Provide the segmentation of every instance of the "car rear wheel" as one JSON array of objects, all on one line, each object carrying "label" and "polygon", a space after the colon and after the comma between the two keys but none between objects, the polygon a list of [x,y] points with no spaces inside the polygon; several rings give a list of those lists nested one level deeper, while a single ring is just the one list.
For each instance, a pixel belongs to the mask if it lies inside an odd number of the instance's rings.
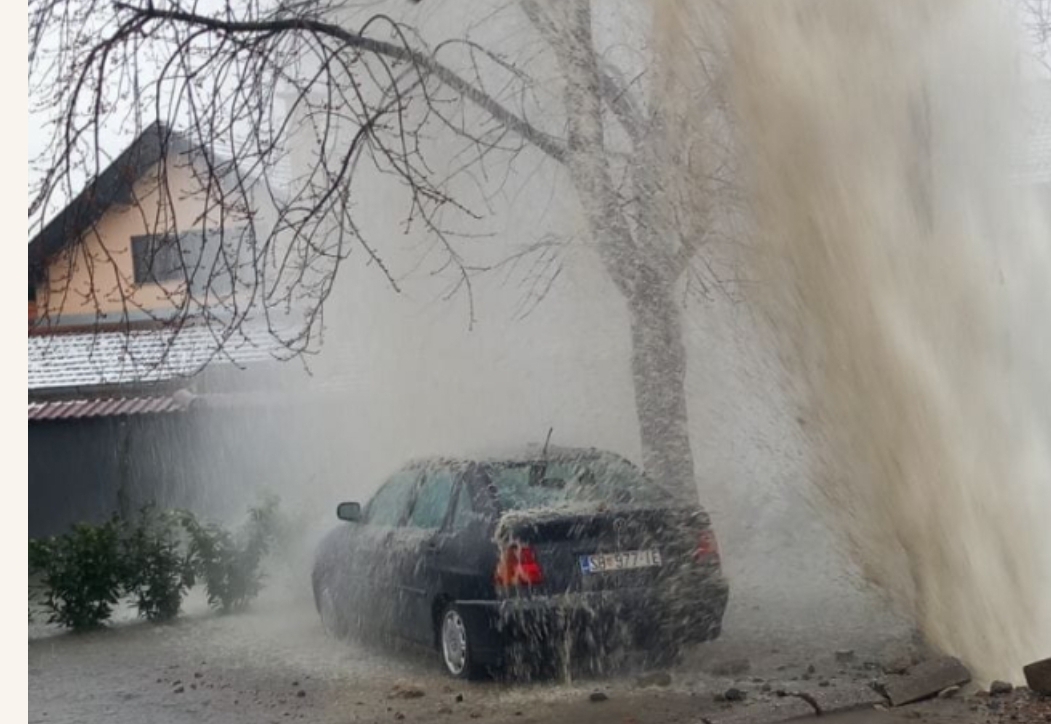
[{"label": "car rear wheel", "polygon": [[438,633],[439,649],[444,667],[447,673],[454,678],[465,679],[474,678],[477,671],[473,658],[473,644],[463,617],[459,609],[453,604],[449,604],[444,608],[438,623],[439,628]]}]

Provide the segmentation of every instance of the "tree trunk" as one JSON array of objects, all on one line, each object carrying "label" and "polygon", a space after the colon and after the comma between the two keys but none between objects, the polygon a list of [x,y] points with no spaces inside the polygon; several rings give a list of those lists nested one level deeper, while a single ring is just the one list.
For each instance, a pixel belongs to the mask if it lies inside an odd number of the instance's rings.
[{"label": "tree trunk", "polygon": [[576,188],[602,263],[614,284],[627,301],[631,319],[633,378],[644,468],[654,481],[685,501],[694,502],[698,499],[688,432],[685,387],[686,355],[682,338],[681,313],[673,294],[674,276],[667,267],[667,259],[639,246],[610,171],[603,115],[602,84],[592,35],[591,0],[552,0],[546,4],[556,36],[551,43],[566,80],[567,148],[566,164]]},{"label": "tree trunk", "polygon": [[698,497],[688,428],[685,384],[686,352],[682,334],[681,310],[676,302],[671,286],[653,273],[647,275],[647,283],[638,285],[635,293],[627,298],[632,336],[632,372],[642,450],[643,466],[647,474],[657,483],[685,501],[695,503]]}]

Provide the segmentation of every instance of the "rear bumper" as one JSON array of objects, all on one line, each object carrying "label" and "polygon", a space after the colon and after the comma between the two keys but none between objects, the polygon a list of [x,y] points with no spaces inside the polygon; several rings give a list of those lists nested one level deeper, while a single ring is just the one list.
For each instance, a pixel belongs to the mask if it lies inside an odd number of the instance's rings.
[{"label": "rear bumper", "polygon": [[657,596],[650,589],[632,589],[609,592],[572,593],[546,596],[533,596],[492,601],[458,601],[474,641],[477,660],[488,665],[499,665],[509,644],[523,642],[531,645],[561,641],[568,637],[594,645],[611,645],[644,648],[693,643],[715,639],[720,635],[722,619],[728,600],[728,586],[724,580],[718,579],[691,588],[688,595]]}]

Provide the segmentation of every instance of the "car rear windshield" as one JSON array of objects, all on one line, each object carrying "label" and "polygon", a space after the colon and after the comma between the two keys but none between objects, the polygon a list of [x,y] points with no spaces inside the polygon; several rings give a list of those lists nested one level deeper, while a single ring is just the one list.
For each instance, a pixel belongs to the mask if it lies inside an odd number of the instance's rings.
[{"label": "car rear windshield", "polygon": [[503,510],[528,510],[540,508],[570,507],[580,504],[645,505],[660,505],[669,502],[668,494],[642,475],[639,470],[625,461],[596,459],[498,463],[487,466],[485,472],[493,485],[499,506]]}]

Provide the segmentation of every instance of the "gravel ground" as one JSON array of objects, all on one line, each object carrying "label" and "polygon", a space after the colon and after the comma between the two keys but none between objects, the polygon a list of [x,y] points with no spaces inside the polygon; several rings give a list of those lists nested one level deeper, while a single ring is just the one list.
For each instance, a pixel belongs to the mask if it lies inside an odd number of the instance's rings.
[{"label": "gravel ground", "polygon": [[[186,613],[172,624],[158,626],[136,621],[131,612],[122,612],[113,627],[89,634],[72,635],[41,624],[31,626],[28,650],[30,722],[182,723],[227,722],[231,724],[303,721],[314,723],[471,721],[558,724],[623,724],[763,721],[771,707],[788,703],[807,713],[799,698],[777,696],[777,691],[807,692],[829,710],[872,695],[868,683],[879,676],[881,664],[916,654],[908,627],[852,587],[823,585],[820,598],[801,589],[773,594],[760,586],[737,585],[720,640],[691,649],[680,665],[666,672],[626,672],[613,676],[526,684],[501,682],[461,683],[445,678],[433,653],[419,650],[383,651],[332,640],[322,631],[311,601],[302,597],[302,586],[274,586],[250,611],[232,615],[213,614],[197,596],[187,600]],[[820,719],[858,724],[921,719],[933,723],[1002,724],[1051,722],[1051,704],[1020,692],[998,698],[965,689],[957,697],[884,712],[857,712],[843,719],[829,714]]]}]

